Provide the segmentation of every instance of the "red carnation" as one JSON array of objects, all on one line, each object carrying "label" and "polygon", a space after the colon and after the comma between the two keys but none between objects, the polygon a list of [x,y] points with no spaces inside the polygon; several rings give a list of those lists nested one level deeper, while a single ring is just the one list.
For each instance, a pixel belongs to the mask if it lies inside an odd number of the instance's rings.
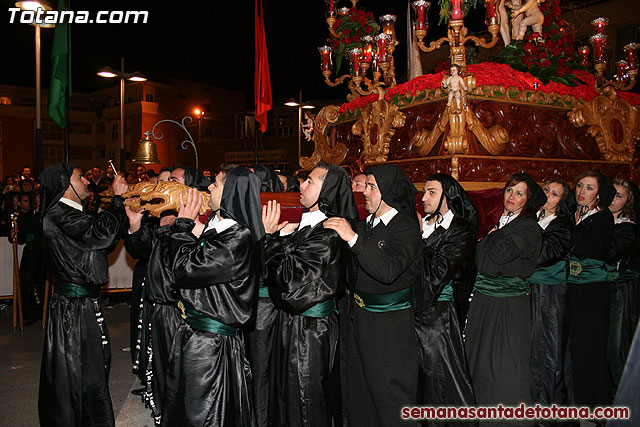
[{"label": "red carnation", "polygon": [[349,15],[349,21],[351,22],[355,22],[357,20],[357,16],[353,14]]},{"label": "red carnation", "polygon": [[359,24],[363,26],[367,25],[367,22],[365,18],[361,17],[358,20]]},{"label": "red carnation", "polygon": [[343,30],[343,33],[345,36],[349,36],[351,31],[351,30],[347,28]]},{"label": "red carnation", "polygon": [[546,68],[550,66],[551,65],[551,61],[547,59],[548,60],[544,60],[541,65],[542,65],[542,67]]},{"label": "red carnation", "polygon": [[338,39],[335,39],[332,44],[333,44],[333,47],[337,49],[339,47],[339,43],[340,44]]},{"label": "red carnation", "polygon": [[365,17],[365,15],[364,11],[360,10],[357,12],[357,16],[363,18]]},{"label": "red carnation", "polygon": [[348,45],[352,43],[352,39],[349,37],[345,37],[344,40],[343,39],[345,45]]},{"label": "red carnation", "polygon": [[371,34],[373,30],[372,26],[371,25],[367,25],[365,28],[365,32],[368,34]]},{"label": "red carnation", "polygon": [[366,15],[367,19],[370,20],[374,19],[374,17],[373,13],[369,12]]},{"label": "red carnation", "polygon": [[356,42],[360,42],[361,40],[360,36],[357,36],[357,35],[353,37],[353,41]]}]

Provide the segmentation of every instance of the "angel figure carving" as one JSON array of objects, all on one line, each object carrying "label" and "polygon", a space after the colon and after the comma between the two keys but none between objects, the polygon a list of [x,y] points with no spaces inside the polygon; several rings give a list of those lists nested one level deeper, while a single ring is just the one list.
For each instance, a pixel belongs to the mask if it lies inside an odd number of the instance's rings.
[{"label": "angel figure carving", "polygon": [[302,124],[302,130],[305,136],[305,140],[307,141],[311,141],[313,136],[314,128],[314,123],[315,115],[311,113],[307,112],[305,112],[305,123]]},{"label": "angel figure carving", "polygon": [[539,6],[544,0],[528,0],[525,4],[521,6],[514,3],[505,3],[509,8],[513,10],[511,14],[515,31],[516,25],[515,20],[520,14],[524,14],[524,18],[519,22],[517,35],[513,36],[515,40],[523,40],[528,26],[531,26],[534,33],[542,34],[542,28],[544,20],[544,14],[540,11]]},{"label": "angel figure carving", "polygon": [[456,110],[461,110],[463,105],[466,107],[467,103],[466,93],[468,89],[463,78],[459,74],[462,68],[457,64],[452,64],[450,70],[450,76],[444,76],[441,84],[443,88],[448,89],[448,98],[447,107],[451,107],[452,102],[455,98],[456,104]]}]

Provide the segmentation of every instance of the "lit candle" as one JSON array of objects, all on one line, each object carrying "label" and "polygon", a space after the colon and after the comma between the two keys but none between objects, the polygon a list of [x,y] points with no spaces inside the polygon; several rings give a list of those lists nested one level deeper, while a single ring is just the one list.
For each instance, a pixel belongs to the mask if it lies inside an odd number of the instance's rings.
[{"label": "lit candle", "polygon": [[626,54],[627,58],[627,62],[630,70],[635,70],[637,67],[637,54],[640,44],[636,43],[630,43],[625,45],[623,49]]},{"label": "lit candle", "polygon": [[397,17],[394,15],[389,14],[378,17],[382,27],[382,32],[390,36],[390,41],[394,42],[396,39],[394,27],[395,22]]},{"label": "lit candle", "polygon": [[452,4],[452,8],[451,19],[455,20],[459,20],[464,18],[464,14],[461,9],[461,0],[451,0]]},{"label": "lit candle", "polygon": [[621,60],[616,63],[617,67],[617,74],[616,76],[617,80],[624,80],[627,76],[627,68],[628,64],[625,60]]},{"label": "lit candle", "polygon": [[581,54],[581,66],[586,67],[588,66],[588,55],[590,50],[589,46],[582,46],[578,49],[580,56]]},{"label": "lit candle", "polygon": [[362,54],[362,49],[358,48],[354,48],[349,51],[349,55],[352,69],[351,72],[352,76],[359,76],[360,74],[360,62]]},{"label": "lit candle", "polygon": [[345,7],[338,9],[338,14],[345,16],[349,14],[349,8]]},{"label": "lit candle", "polygon": [[372,44],[373,38],[370,36],[362,36],[361,40],[363,44],[363,54],[362,61],[366,63],[371,63],[373,59],[373,49]]},{"label": "lit candle", "polygon": [[333,69],[332,68],[332,58],[331,60],[332,47],[328,46],[325,45],[318,48],[319,51],[321,55],[321,67],[322,71],[329,70]]},{"label": "lit candle", "polygon": [[415,24],[415,29],[420,30],[426,30],[428,27],[428,23],[426,18],[427,16],[428,10],[431,4],[427,1],[423,0],[417,0],[412,2],[412,6],[417,16]]},{"label": "lit candle", "polygon": [[590,41],[593,47],[594,57],[594,63],[600,63],[605,62],[604,53],[604,47],[606,43],[607,35],[599,33],[591,36]]},{"label": "lit candle", "polygon": [[609,23],[609,18],[600,17],[595,19],[590,23],[596,28],[597,35],[598,34],[603,34],[606,28],[606,27]]},{"label": "lit candle", "polygon": [[382,33],[375,37],[377,45],[377,58],[378,62],[387,62],[387,44],[390,39],[389,35]]},{"label": "lit candle", "polygon": [[495,0],[486,0],[486,25],[495,25],[497,24]]}]

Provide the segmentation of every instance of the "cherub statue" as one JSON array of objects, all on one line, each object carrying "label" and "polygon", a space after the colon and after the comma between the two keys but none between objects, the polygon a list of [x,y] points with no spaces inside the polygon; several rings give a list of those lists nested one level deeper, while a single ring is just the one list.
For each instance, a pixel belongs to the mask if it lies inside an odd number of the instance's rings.
[{"label": "cherub statue", "polygon": [[522,40],[524,37],[528,26],[532,27],[532,31],[541,35],[542,33],[542,27],[544,20],[544,16],[538,7],[540,3],[545,0],[528,0],[524,5],[520,6],[514,3],[505,3],[509,8],[514,9],[511,14],[512,19],[514,20],[513,25],[515,31],[516,25],[515,19],[521,14],[524,14],[525,18],[519,23],[518,32],[514,37],[515,40]]},{"label": "cherub statue", "polygon": [[311,113],[307,112],[305,112],[305,122],[306,123],[302,124],[302,129],[305,136],[305,140],[307,141],[311,141],[313,136],[314,126],[314,117],[316,116]]},{"label": "cherub statue", "polygon": [[511,43],[511,37],[509,25],[509,17],[505,7],[505,0],[498,0],[496,6],[496,15],[500,29],[500,33],[503,40],[505,47]]},{"label": "cherub statue", "polygon": [[466,108],[466,93],[468,89],[463,78],[459,74],[462,68],[457,64],[452,64],[450,70],[450,76],[444,76],[441,84],[444,89],[449,89],[447,107],[450,107],[453,99],[455,98],[457,110],[462,110],[462,103]]}]

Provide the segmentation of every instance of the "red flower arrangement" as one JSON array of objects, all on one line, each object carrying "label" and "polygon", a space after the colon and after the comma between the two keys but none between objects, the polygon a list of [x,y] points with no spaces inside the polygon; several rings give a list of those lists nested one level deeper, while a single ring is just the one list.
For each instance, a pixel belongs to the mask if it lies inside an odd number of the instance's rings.
[{"label": "red flower arrangement", "polygon": [[336,69],[338,73],[341,67],[342,61],[350,49],[362,47],[361,38],[368,35],[373,36],[377,34],[380,28],[371,12],[365,12],[354,7],[351,7],[347,15],[338,15],[335,26],[336,31],[341,37],[330,37],[329,42],[336,51]]}]

